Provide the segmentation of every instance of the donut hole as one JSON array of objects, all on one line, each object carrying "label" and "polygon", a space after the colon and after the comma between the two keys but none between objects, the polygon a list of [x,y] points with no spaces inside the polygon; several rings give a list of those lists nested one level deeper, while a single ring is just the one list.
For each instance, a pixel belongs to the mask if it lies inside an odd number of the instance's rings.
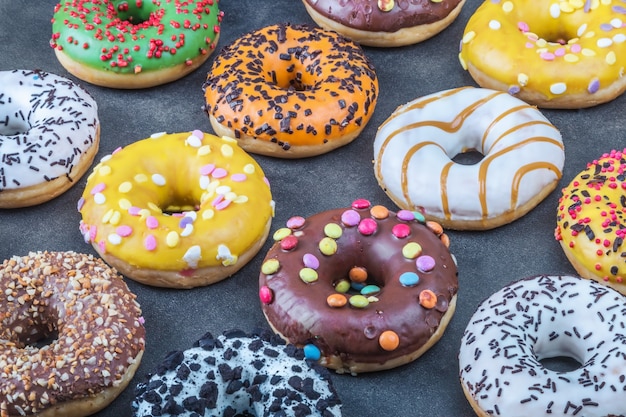
[{"label": "donut hole", "polygon": [[368,272],[368,269],[362,266],[353,266],[344,276],[340,277],[333,282],[333,286],[336,291],[343,294],[349,298],[356,295],[360,295],[365,297],[378,296],[384,285],[383,281],[379,279],[375,276]]},{"label": "donut hole", "polygon": [[289,67],[283,70],[278,70],[273,69],[268,71],[266,79],[267,82],[274,85],[278,88],[283,90],[298,91],[306,91],[312,88],[304,79],[301,72],[293,69],[293,67]]},{"label": "donut hole", "polygon": [[114,7],[115,14],[121,21],[132,25],[137,26],[150,21],[152,12],[156,10],[150,7],[143,6],[141,2],[135,2],[119,1],[113,3],[120,3],[116,5],[111,5],[108,7]]},{"label": "donut hole", "polygon": [[548,357],[540,359],[539,360],[543,367],[552,371],[563,373],[571,372],[580,369],[583,365],[575,358],[567,356],[557,356],[553,357]]},{"label": "donut hole", "polygon": [[0,136],[11,136],[23,134],[27,134],[31,129],[31,125],[27,121],[16,118],[11,118],[7,117],[6,120],[0,120]]},{"label": "donut hole", "polygon": [[474,149],[468,149],[458,154],[452,158],[452,161],[458,164],[465,165],[477,165],[483,160],[484,156],[482,153]]}]

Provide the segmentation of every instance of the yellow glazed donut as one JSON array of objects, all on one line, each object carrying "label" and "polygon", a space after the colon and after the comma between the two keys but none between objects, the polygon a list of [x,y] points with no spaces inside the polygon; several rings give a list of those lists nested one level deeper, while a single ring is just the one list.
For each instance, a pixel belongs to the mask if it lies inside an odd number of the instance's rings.
[{"label": "yellow glazed donut", "polygon": [[[556,186],[561,177],[564,160],[564,147],[560,133],[536,108],[504,92],[481,88],[466,87],[443,91],[422,97],[399,107],[379,128],[374,143],[374,165],[376,178],[389,197],[402,209],[422,212],[427,219],[437,221],[446,228],[464,230],[490,229],[509,223],[527,213],[546,197]],[[467,164],[455,162],[452,158],[473,150],[483,156],[477,163]]]},{"label": "yellow glazed donut", "polygon": [[623,243],[626,236],[626,181],[626,148],[621,151],[614,150],[587,164],[586,168],[575,177],[567,187],[563,188],[559,202],[555,235],[572,265],[581,276],[598,281],[626,294],[626,248]]},{"label": "yellow glazed donut", "polygon": [[77,205],[82,217],[80,229],[84,237],[106,261],[128,277],[149,285],[176,288],[188,288],[210,284],[230,276],[246,264],[258,251],[266,240],[274,212],[274,204],[268,182],[260,166],[230,138],[221,138],[196,130],[192,132],[170,134],[160,133],[127,146],[102,159],[88,179],[83,195]]},{"label": "yellow glazed donut", "polygon": [[525,0],[494,0],[484,2],[469,19],[461,42],[460,62],[480,86],[508,92],[532,104],[546,108],[581,108],[594,106],[611,100],[626,91],[626,77],[623,77],[626,63],[626,5],[623,1],[600,0],[541,0],[532,2]]}]

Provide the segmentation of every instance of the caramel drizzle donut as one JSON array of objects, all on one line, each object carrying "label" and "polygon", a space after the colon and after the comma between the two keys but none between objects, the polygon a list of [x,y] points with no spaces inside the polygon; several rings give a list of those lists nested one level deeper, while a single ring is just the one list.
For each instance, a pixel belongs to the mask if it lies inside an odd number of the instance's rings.
[{"label": "caramel drizzle donut", "polygon": [[50,42],[60,63],[72,74],[88,82],[98,85],[116,88],[143,88],[158,85],[183,77],[197,68],[206,61],[217,45],[223,13],[219,9],[219,0],[197,0],[191,1],[169,0],[124,1],[104,0],[73,0],[57,3],[52,21],[52,37]]},{"label": "caramel drizzle donut", "polygon": [[[624,295],[593,281],[571,276],[536,276],[511,283],[482,302],[470,320],[463,335],[459,355],[460,380],[464,393],[478,416],[580,416],[591,417],[624,416],[623,394],[626,389],[626,339],[624,335],[626,306]],[[542,359],[565,357],[577,360],[581,367],[568,371],[553,370],[543,364]]]},{"label": "caramel drizzle donut", "polygon": [[[410,210],[419,210],[428,218],[441,223],[444,227],[459,229],[481,229],[497,227],[510,222],[525,214],[553,190],[561,177],[564,160],[564,146],[559,131],[535,108],[505,93],[487,89],[465,87],[440,92],[422,97],[399,107],[379,128],[374,144],[375,174],[381,186],[399,207]],[[477,150],[484,157],[478,163],[467,165],[454,162],[451,158],[471,150]]]},{"label": "caramel drizzle donut", "polygon": [[438,223],[424,221],[420,214],[404,210],[394,213],[381,206],[372,206],[368,200],[355,200],[350,208],[330,210],[305,219],[298,216],[289,219],[286,226],[274,232],[275,243],[266,256],[262,266],[259,293],[264,314],[274,330],[286,340],[304,348],[309,358],[339,372],[357,373],[389,369],[416,359],[439,339],[454,312],[458,285],[456,263],[448,249],[449,241]]},{"label": "caramel drizzle donut", "polygon": [[558,0],[534,2],[515,0],[484,1],[469,20],[460,44],[459,58],[463,68],[467,70],[480,86],[505,91],[539,107],[550,108],[583,108],[597,105],[611,100],[620,95],[626,90],[626,79],[624,75],[626,63],[626,7],[622,1],[600,0]]},{"label": "caramel drizzle donut", "polygon": [[[0,408],[1,416],[35,415],[44,417],[63,416],[72,417],[90,415],[105,407],[125,388],[133,376],[143,354],[145,333],[141,311],[134,294],[129,291],[121,276],[99,259],[72,252],[33,252],[26,256],[5,260],[0,266]],[[51,339],[49,344],[36,346]]]},{"label": "caramel drizzle donut", "polygon": [[423,41],[437,34],[446,28],[456,19],[466,0],[350,0],[338,2],[334,0],[303,0],[306,9],[315,22],[327,30],[333,30],[346,36],[363,45],[378,47],[394,47],[408,45]]},{"label": "caramel drizzle donut", "polygon": [[245,34],[223,50],[216,58],[203,86],[206,101],[205,110],[217,135],[235,137],[248,152],[287,158],[305,157],[328,152],[355,139],[366,125],[375,109],[378,91],[378,82],[374,68],[359,46],[335,33],[303,25],[278,24]]},{"label": "caramel drizzle donut", "polygon": [[188,288],[212,283],[230,276],[241,268],[255,255],[266,240],[274,213],[274,205],[268,181],[259,165],[230,138],[221,138],[196,130],[189,132],[168,134],[158,133],[119,149],[102,159],[90,175],[78,206],[82,217],[80,229],[84,237],[106,261],[128,277],[150,285],[180,288]]},{"label": "caramel drizzle donut", "polygon": [[626,235],[626,149],[619,151],[614,150],[587,164],[586,168],[573,179],[568,186],[563,188],[558,207],[555,235],[568,258],[581,276],[604,283],[626,294],[626,249],[624,242]]},{"label": "caramel drizzle donut", "polygon": [[67,78],[37,70],[0,71],[0,208],[10,208],[23,207],[42,203],[59,195],[71,187],[90,166],[98,150],[100,129],[97,104],[88,92]]}]

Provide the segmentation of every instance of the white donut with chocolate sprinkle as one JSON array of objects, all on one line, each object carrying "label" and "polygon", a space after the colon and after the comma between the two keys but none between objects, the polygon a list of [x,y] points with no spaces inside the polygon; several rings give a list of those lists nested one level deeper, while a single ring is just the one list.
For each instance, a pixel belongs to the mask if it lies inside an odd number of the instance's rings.
[{"label": "white donut with chocolate sprinkle", "polygon": [[100,129],[96,103],[89,93],[70,80],[56,75],[37,70],[0,71],[0,208],[15,208],[35,205],[48,201],[69,189],[89,168],[98,150]]},{"label": "white donut with chocolate sprinkle", "polygon": [[[611,288],[593,281],[573,276],[548,276],[542,275],[513,282],[491,296],[478,307],[463,335],[459,356],[460,378],[463,391],[478,416],[535,417],[550,416],[616,417],[625,415],[624,394],[626,390],[626,297]],[[579,364],[573,369],[563,363],[546,361],[554,358],[569,358]]]},{"label": "white donut with chocolate sprinkle", "polygon": [[220,416],[229,417],[242,415],[298,417],[313,416],[328,417],[341,416],[341,403],[330,380],[329,373],[325,368],[305,360],[303,351],[293,345],[286,344],[278,337],[267,331],[259,331],[249,335],[234,329],[215,338],[207,333],[190,350],[170,352],[147,381],[138,384],[133,409],[135,417],[162,416]]}]

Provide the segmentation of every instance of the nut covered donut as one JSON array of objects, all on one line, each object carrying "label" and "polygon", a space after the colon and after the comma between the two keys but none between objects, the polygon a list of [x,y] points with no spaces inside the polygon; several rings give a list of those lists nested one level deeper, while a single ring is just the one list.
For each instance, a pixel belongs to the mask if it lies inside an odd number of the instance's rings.
[{"label": "nut covered donut", "polygon": [[334,0],[303,0],[306,9],[315,22],[327,30],[333,30],[363,45],[378,47],[394,47],[414,44],[425,40],[437,34],[446,28],[456,19],[466,0],[414,0],[410,1],[378,0],[354,0],[338,2]]},{"label": "nut covered donut", "polygon": [[606,0],[544,0],[533,2],[522,0],[484,1],[469,20],[461,42],[460,60],[462,65],[480,86],[505,91],[539,107],[550,108],[585,108],[607,102],[622,94],[626,89],[626,77],[623,76],[626,64],[626,7],[622,1]]},{"label": "nut covered donut", "polygon": [[420,214],[404,210],[394,213],[382,206],[372,206],[368,200],[355,200],[349,208],[329,210],[306,218],[295,216],[288,220],[287,226],[274,232],[275,243],[262,263],[259,294],[264,314],[274,330],[286,340],[303,348],[307,357],[341,373],[348,372],[354,374],[393,368],[416,359],[440,339],[455,310],[458,284],[456,262],[448,250],[449,240],[438,223],[424,221]]},{"label": "nut covered donut", "polygon": [[333,32],[302,25],[277,24],[246,34],[222,50],[215,60],[203,88],[206,101],[205,109],[215,132],[219,135],[235,137],[248,152],[283,158],[301,158],[325,153],[353,141],[366,125],[375,109],[378,93],[378,82],[374,68],[358,45]]},{"label": "nut covered donut", "polygon": [[137,385],[137,397],[133,403],[134,417],[171,416],[186,417],[217,416],[341,417],[341,402],[334,389],[328,370],[310,361],[305,361],[303,350],[287,344],[268,330],[248,334],[233,329],[215,338],[208,332],[191,349],[170,352],[154,373]]},{"label": "nut covered donut", "polygon": [[177,288],[188,288],[210,284],[234,274],[254,256],[266,240],[274,212],[274,204],[268,182],[260,166],[231,139],[218,137],[196,130],[192,132],[170,134],[160,133],[131,144],[102,159],[89,177],[78,207],[82,217],[80,229],[85,238],[106,261],[128,277],[149,285]]},{"label": "nut covered donut", "polygon": [[0,414],[4,417],[28,416],[51,417],[80,417],[94,414],[109,404],[123,391],[134,375],[143,355],[145,334],[139,305],[121,277],[100,259],[72,252],[32,252],[26,256],[9,258],[0,265],[0,345]]},{"label": "nut covered donut", "polygon": [[[465,230],[491,229],[513,221],[530,211],[554,189],[561,177],[564,160],[564,147],[560,133],[537,109],[506,93],[487,89],[465,87],[440,92],[422,97],[398,107],[379,128],[374,143],[374,161],[375,175],[380,185],[394,202],[403,209],[420,211],[429,219],[439,222],[446,228]],[[480,161],[468,164],[455,162],[453,158],[473,150],[482,156]]]},{"label": "nut covered donut", "polygon": [[[459,355],[460,379],[464,393],[478,416],[532,416],[536,417],[566,416],[604,417],[624,415],[623,393],[626,389],[626,339],[623,333],[625,326],[626,298],[616,291],[593,281],[571,276],[538,276],[521,280],[508,285],[482,302],[470,320],[462,338]],[[580,366],[571,370],[557,370],[541,360],[563,357],[577,361]]]},{"label": "nut covered donut", "polygon": [[12,71],[0,71],[0,208],[15,208],[36,205],[52,199],[66,191],[89,169],[99,148],[100,130],[97,104],[88,92],[70,80],[44,71],[16,70]]},{"label": "nut covered donut", "polygon": [[106,87],[131,89],[151,87],[179,79],[193,71],[206,61],[217,45],[223,13],[219,11],[219,0],[195,0],[191,1],[171,0],[98,0],[63,0],[55,7],[53,19],[51,44],[59,61],[70,73],[90,83]]},{"label": "nut covered donut", "polygon": [[555,237],[579,275],[608,285],[626,295],[626,247],[624,243],[626,236],[626,148],[621,151],[614,150],[587,164],[586,168],[573,179],[568,186],[562,189],[562,195],[559,201]]}]

